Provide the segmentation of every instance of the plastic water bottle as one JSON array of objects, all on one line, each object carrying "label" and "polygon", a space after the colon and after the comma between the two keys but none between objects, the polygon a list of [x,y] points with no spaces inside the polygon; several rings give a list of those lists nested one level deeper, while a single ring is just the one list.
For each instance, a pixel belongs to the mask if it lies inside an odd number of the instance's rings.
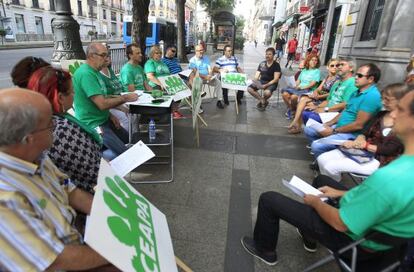
[{"label": "plastic water bottle", "polygon": [[156,138],[156,128],[155,123],[153,119],[150,119],[149,126],[149,141],[150,143],[155,142]]}]

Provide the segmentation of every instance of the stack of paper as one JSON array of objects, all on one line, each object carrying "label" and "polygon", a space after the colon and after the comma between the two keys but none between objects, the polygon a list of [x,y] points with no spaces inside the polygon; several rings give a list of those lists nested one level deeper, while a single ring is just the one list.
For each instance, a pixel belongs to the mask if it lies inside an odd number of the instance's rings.
[{"label": "stack of paper", "polygon": [[340,112],[327,112],[323,113],[319,113],[319,115],[322,121],[322,123],[325,123],[330,121],[336,117],[339,113]]},{"label": "stack of paper", "polygon": [[307,127],[310,127],[314,129],[318,132],[320,132],[326,129],[326,127],[322,124],[318,122],[313,119],[309,118],[306,124]]},{"label": "stack of paper", "polygon": [[[299,196],[303,198],[306,194],[313,195],[317,196],[323,194],[323,193],[306,182],[295,176],[294,175],[290,181],[282,180],[283,184],[293,192]],[[324,197],[320,200],[325,201],[328,199]]]}]

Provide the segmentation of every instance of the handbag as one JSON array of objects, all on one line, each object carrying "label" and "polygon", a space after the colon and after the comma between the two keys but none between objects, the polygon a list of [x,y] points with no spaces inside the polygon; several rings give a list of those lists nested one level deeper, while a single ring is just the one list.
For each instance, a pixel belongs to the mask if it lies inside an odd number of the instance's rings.
[{"label": "handbag", "polygon": [[339,149],[345,156],[354,161],[358,163],[366,163],[372,161],[374,158],[374,154],[368,151],[360,149],[350,148],[349,149],[341,146]]}]

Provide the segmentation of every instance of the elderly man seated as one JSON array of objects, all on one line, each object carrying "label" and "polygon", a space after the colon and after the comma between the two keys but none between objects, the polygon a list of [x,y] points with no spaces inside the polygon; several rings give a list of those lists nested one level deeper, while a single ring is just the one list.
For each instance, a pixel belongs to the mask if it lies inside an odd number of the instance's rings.
[{"label": "elderly man seated", "polygon": [[[314,186],[319,187],[323,194],[319,196],[305,195],[302,203],[291,199],[276,192],[266,192],[260,196],[257,218],[253,238],[247,237],[242,237],[242,244],[249,253],[270,265],[274,265],[279,261],[275,251],[278,241],[280,219],[284,220],[298,228],[304,242],[305,249],[312,252],[316,251],[316,244],[310,238],[315,239],[328,248],[335,251],[375,230],[386,234],[404,238],[414,238],[414,174],[412,170],[414,166],[414,91],[410,91],[401,99],[396,110],[391,113],[393,119],[399,121],[395,123],[394,130],[404,144],[405,148],[404,155],[382,168],[378,170],[361,184],[348,191],[344,186],[325,176],[321,176],[315,179]],[[388,265],[394,261],[387,258],[397,253],[385,245],[371,241],[364,241],[358,252],[359,266],[357,271],[380,271],[379,264]],[[327,197],[340,200],[337,208],[322,201],[320,197]]]},{"label": "elderly man seated", "polygon": [[109,262],[88,246],[82,243],[82,237],[73,225],[76,214],[75,210],[90,214],[93,196],[75,187],[67,176],[60,172],[47,156],[42,153],[52,145],[52,134],[53,126],[51,105],[47,99],[41,94],[27,90],[17,89],[6,89],[0,91],[0,156],[0,218],[0,246],[1,250],[0,266],[2,271],[86,270],[107,265]]}]

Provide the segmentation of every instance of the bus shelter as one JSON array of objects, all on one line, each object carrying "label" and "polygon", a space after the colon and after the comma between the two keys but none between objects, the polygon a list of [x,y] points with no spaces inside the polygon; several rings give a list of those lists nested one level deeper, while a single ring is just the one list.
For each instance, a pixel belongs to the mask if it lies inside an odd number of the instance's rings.
[{"label": "bus shelter", "polygon": [[224,46],[228,44],[234,47],[235,41],[236,32],[235,17],[230,11],[224,10],[217,10],[213,16],[213,20],[215,27],[216,42],[216,46],[217,50],[223,50]]}]

